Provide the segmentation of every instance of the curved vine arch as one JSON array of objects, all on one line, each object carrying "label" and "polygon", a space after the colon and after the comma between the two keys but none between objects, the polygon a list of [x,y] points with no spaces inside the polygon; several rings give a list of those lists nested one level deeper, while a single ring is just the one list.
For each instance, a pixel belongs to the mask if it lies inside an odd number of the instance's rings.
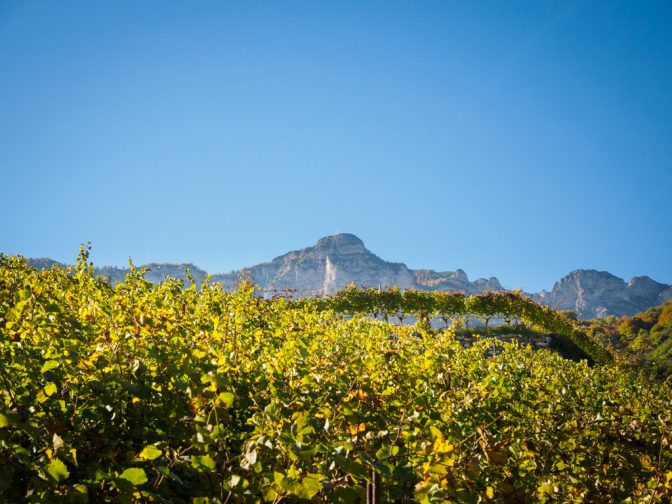
[{"label": "curved vine arch", "polygon": [[471,315],[487,318],[498,317],[518,319],[531,327],[544,332],[565,336],[596,362],[600,364],[608,364],[614,361],[613,355],[606,349],[589,338],[587,334],[571,320],[551,308],[541,305],[519,292],[500,291],[468,296],[460,292],[450,291],[423,291],[411,289],[401,291],[396,287],[384,289],[368,288],[358,288],[354,285],[349,285],[332,296],[323,298],[304,298],[293,302],[301,304],[310,303],[318,309],[331,309],[336,312],[350,314],[360,313],[386,317],[393,316],[398,317],[413,316],[423,320],[434,318],[448,319],[460,316]]}]

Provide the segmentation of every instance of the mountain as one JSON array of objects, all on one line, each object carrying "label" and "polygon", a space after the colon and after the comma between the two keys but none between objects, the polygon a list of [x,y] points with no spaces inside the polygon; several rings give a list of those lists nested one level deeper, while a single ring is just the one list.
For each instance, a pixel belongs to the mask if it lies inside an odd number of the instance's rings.
[{"label": "mountain", "polygon": [[602,318],[609,315],[632,315],[663,303],[667,300],[672,299],[672,286],[657,282],[646,276],[634,277],[628,282],[605,271],[587,270],[580,269],[570,273],[555,284],[551,292],[543,291],[532,296],[537,302],[562,310],[572,310],[576,312],[578,317],[582,319]]},{"label": "mountain", "polygon": [[[361,239],[352,234],[343,233],[322,238],[315,245],[286,253],[269,262],[258,264],[242,270],[211,275],[211,280],[221,282],[227,290],[234,289],[241,278],[248,278],[267,292],[294,290],[300,295],[331,294],[351,283],[362,286],[385,287],[395,285],[402,289],[441,290],[457,290],[471,294],[504,289],[496,277],[482,278],[471,281],[463,270],[437,272],[429,269],[410,270],[405,264],[384,261],[367,249]],[[578,269],[558,281],[550,292],[544,290],[530,296],[540,303],[558,309],[573,310],[581,320],[612,315],[631,315],[660,304],[672,298],[672,286],[657,282],[645,276],[631,278],[629,282],[603,271]],[[160,282],[166,275],[187,281],[185,269],[189,269],[194,279],[200,283],[208,273],[190,263],[181,264],[151,263],[145,278],[153,282]],[[109,279],[114,283],[121,281],[128,269],[114,267],[96,268],[96,273]],[[49,259],[29,259],[29,263],[40,270],[57,263]]]},{"label": "mountain", "polygon": [[[191,263],[183,263],[179,264],[167,263],[150,263],[140,267],[148,269],[144,277],[149,281],[155,283],[159,283],[164,280],[166,276],[182,280],[185,282],[189,282],[186,272],[188,270],[194,279],[199,283],[205,279],[207,272]],[[123,281],[126,274],[130,271],[129,268],[123,268],[112,266],[94,267],[95,275],[108,279],[111,283],[115,284]],[[38,270],[42,270],[50,268],[54,266],[64,267],[68,266],[48,258],[28,258],[27,263]]]},{"label": "mountain", "polygon": [[386,262],[368,250],[360,239],[354,235],[345,233],[322,238],[313,246],[290,252],[276,258],[269,262],[250,267],[242,272],[238,271],[227,274],[213,275],[213,280],[221,281],[226,285],[235,285],[241,273],[248,276],[263,289],[271,291],[280,291],[286,289],[295,289],[301,294],[332,294],[351,283],[366,286],[383,287],[396,285],[402,289],[411,288],[429,290],[462,290],[469,293],[477,293],[489,290],[503,290],[497,278],[481,279],[471,282],[464,271],[438,272],[431,270],[412,270],[402,263]]},{"label": "mountain", "polygon": [[[194,279],[200,283],[208,273],[191,263],[171,264],[173,263],[150,263],[142,266],[148,269],[144,279],[154,283],[160,283],[167,276],[189,282],[186,272],[188,270]],[[123,268],[104,266],[95,269],[96,274],[110,279],[111,283],[117,283],[123,281],[124,277],[129,271],[127,268]]]}]

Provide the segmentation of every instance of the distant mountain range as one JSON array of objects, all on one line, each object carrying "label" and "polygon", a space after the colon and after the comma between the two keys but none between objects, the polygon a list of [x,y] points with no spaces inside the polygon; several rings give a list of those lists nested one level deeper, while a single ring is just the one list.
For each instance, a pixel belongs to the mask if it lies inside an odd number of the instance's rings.
[{"label": "distant mountain range", "polygon": [[[211,280],[220,282],[228,289],[234,289],[241,277],[248,278],[266,291],[296,290],[299,295],[331,294],[353,282],[358,285],[380,287],[396,285],[402,289],[441,290],[455,290],[473,294],[488,291],[505,290],[496,277],[482,278],[471,281],[463,270],[437,272],[425,269],[414,270],[401,263],[387,262],[370,252],[359,238],[351,234],[338,234],[320,239],[315,245],[287,253],[270,261],[237,271],[211,275]],[[578,269],[572,272],[555,283],[552,290],[529,294],[534,299],[542,304],[564,310],[574,310],[581,319],[599,318],[611,315],[632,315],[672,299],[672,285],[659,283],[646,276],[634,277],[628,282],[604,271]],[[208,273],[192,264],[163,264],[151,263],[145,278],[158,284],[166,275],[185,280],[187,267],[196,280],[202,281]],[[109,279],[114,283],[121,281],[128,269],[114,267],[98,267],[96,273]],[[58,263],[49,259],[29,259],[28,263],[39,269],[46,268]]]}]

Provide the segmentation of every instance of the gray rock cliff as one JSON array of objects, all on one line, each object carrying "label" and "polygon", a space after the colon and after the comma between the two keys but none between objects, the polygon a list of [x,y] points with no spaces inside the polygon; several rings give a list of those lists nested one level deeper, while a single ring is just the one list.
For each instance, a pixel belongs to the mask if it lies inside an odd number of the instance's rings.
[{"label": "gray rock cliff", "polygon": [[574,310],[580,318],[587,319],[612,315],[632,315],[659,304],[672,297],[672,286],[659,283],[646,276],[634,277],[628,282],[605,271],[585,270],[579,270],[573,271],[556,283],[551,292],[543,291],[533,295],[534,300],[557,309]]},{"label": "gray rock cliff", "polygon": [[322,238],[313,246],[290,252],[274,259],[270,262],[250,267],[244,272],[240,271],[212,276],[213,281],[222,281],[226,286],[234,284],[240,276],[249,275],[254,282],[265,290],[274,291],[292,289],[303,295],[324,294],[332,294],[351,283],[361,286],[386,287],[395,285],[402,289],[414,288],[429,290],[462,290],[471,293],[503,289],[496,278],[480,279],[472,283],[461,269],[455,272],[436,272],[432,270],[412,270],[402,263],[386,262],[368,250],[360,239],[354,235],[345,233]]}]

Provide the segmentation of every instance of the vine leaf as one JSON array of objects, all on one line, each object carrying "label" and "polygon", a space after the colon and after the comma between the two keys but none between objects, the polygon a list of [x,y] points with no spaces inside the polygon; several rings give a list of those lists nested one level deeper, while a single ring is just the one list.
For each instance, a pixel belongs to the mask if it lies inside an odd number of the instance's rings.
[{"label": "vine leaf", "polygon": [[54,457],[48,465],[46,469],[48,474],[57,482],[61,482],[68,478],[70,474],[65,465],[60,459]]},{"label": "vine leaf", "polygon": [[137,486],[141,485],[147,482],[148,480],[147,476],[143,468],[129,468],[124,470],[119,477],[131,483],[132,485]]}]

